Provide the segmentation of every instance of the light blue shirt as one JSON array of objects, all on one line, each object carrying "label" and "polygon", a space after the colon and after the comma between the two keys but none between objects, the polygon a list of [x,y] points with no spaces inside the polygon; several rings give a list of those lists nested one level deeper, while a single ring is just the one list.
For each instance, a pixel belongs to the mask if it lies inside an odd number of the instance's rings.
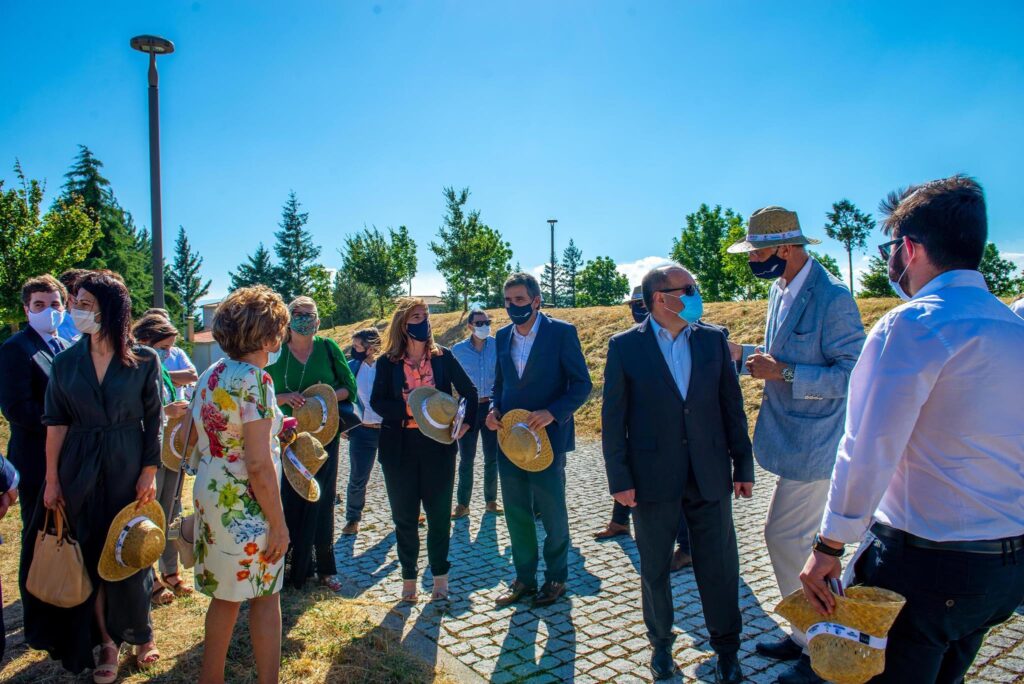
[{"label": "light blue shirt", "polygon": [[70,344],[78,340],[82,335],[75,326],[69,310],[65,310],[62,320],[57,329],[57,336],[66,341]]},{"label": "light blue shirt", "polygon": [[673,338],[672,333],[657,323],[651,315],[649,321],[661,352],[683,399],[686,400],[692,367],[692,361],[689,340],[692,330],[692,326],[688,325]]},{"label": "light blue shirt", "polygon": [[487,337],[484,341],[484,347],[480,352],[474,347],[471,337],[452,346],[452,352],[463,368],[477,389],[480,400],[489,399],[492,395],[497,360],[496,355],[496,341],[494,337]]}]

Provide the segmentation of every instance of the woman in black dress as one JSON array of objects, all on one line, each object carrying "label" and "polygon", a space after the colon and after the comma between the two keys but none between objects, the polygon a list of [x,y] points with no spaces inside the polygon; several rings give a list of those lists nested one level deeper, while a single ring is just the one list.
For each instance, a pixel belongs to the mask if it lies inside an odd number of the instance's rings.
[{"label": "woman in black dress", "polygon": [[[92,596],[78,607],[64,609],[43,603],[24,590],[34,544],[24,544],[21,577],[26,642],[33,648],[45,650],[73,673],[92,667],[95,682],[115,681],[120,646],[124,641],[136,646],[135,656],[141,666],[158,659],[150,616],[151,569],[139,572],[120,582],[102,581],[96,566],[110,525],[118,511],[134,501],[145,503],[155,499],[155,475],[160,462],[161,380],[160,360],[152,349],[135,346],[130,334],[131,299],[126,286],[111,273],[91,273],[78,281],[75,308],[71,313],[84,338],[55,358],[46,396],[43,422],[47,425],[45,507],[50,509],[63,502],[73,534],[79,542],[94,589]],[[45,511],[41,505],[34,514],[32,530],[41,528]],[[94,662],[93,649],[100,645],[99,657]]]}]

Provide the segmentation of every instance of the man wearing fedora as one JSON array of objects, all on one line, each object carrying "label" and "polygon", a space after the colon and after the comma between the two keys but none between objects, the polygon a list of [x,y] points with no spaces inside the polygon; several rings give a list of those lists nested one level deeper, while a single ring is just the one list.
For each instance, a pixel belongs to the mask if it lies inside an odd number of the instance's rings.
[{"label": "man wearing fedora", "polygon": [[[782,597],[800,588],[799,575],[825,505],[829,481],[843,427],[848,382],[865,337],[858,308],[849,290],[806,252],[805,245],[819,243],[803,236],[796,213],[771,205],[751,214],[747,237],[727,248],[730,253],[747,253],[753,275],[774,281],[769,293],[764,342],[761,346],[729,344],[741,372],[765,381],[763,397],[754,433],[754,455],[761,466],[778,477],[765,524],[766,543]],[[779,677],[779,683],[821,682],[801,656],[806,646],[806,637],[796,629],[791,636],[779,642],[757,644],[757,652],[768,658],[799,661]]]},{"label": "man wearing fedora", "polygon": [[891,240],[880,246],[894,291],[907,302],[882,317],[871,331],[850,381],[849,407],[818,538],[801,575],[805,596],[823,614],[832,613],[835,603],[823,580],[838,577],[844,545],[862,540],[860,554],[849,565],[858,583],[899,592],[907,601],[888,634],[884,670],[873,682],[962,682],[990,628],[1007,620],[1024,599],[1024,432],[1020,387],[1024,371],[1024,322],[989,292],[979,267],[987,240],[987,221],[983,189],[970,177],[954,176],[890,195],[884,228]]},{"label": "man wearing fedora", "polygon": [[[499,430],[504,412],[519,408],[529,411],[526,427],[535,432],[545,430],[553,453],[553,464],[535,473],[517,466],[499,449],[498,466],[506,518],[517,576],[505,594],[496,600],[497,607],[511,605],[532,594],[534,607],[552,604],[564,594],[568,574],[569,528],[565,494],[565,474],[566,454],[575,448],[573,414],[589,397],[592,385],[575,326],[540,313],[541,293],[537,279],[526,273],[514,273],[504,283],[505,308],[512,322],[496,333],[497,361],[491,407],[485,423],[490,430]],[[545,583],[537,590],[538,547],[534,513],[536,509],[546,533],[544,545]]]},{"label": "man wearing fedora", "polygon": [[673,605],[669,572],[681,513],[685,515],[691,538],[694,570],[712,648],[717,652],[716,681],[730,683],[743,681],[738,655],[742,622],[738,599],[739,561],[730,497],[752,497],[754,467],[740,387],[724,332],[698,323],[703,307],[698,287],[691,274],[676,263],[652,269],[643,279],[643,297],[651,316],[641,324],[610,338],[605,369],[602,414],[602,445],[610,491],[617,502],[632,509],[641,569],[643,616],[653,651],[650,667],[654,679],[667,679],[679,674],[673,658]]}]

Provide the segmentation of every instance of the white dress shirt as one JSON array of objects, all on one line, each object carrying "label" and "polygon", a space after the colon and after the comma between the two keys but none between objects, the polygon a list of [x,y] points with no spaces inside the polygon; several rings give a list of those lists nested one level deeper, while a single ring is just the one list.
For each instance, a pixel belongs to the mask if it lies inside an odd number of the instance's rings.
[{"label": "white dress shirt", "polygon": [[362,423],[373,425],[382,423],[382,417],[374,411],[370,404],[370,399],[372,392],[376,370],[375,364],[369,364],[364,360],[359,366],[356,376],[357,394],[362,410]]},{"label": "white dress shirt", "polygon": [[692,360],[689,341],[693,326],[687,325],[674,337],[671,332],[657,323],[652,315],[648,320],[656,339],[661,352],[683,399],[686,399],[692,368]]},{"label": "white dress shirt", "polygon": [[851,377],[844,435],[840,443],[820,532],[823,537],[846,543],[856,543],[873,520],[931,541],[965,541],[998,539],[1024,534],[1024,407],[1020,389],[1024,371],[1024,322],[987,291],[984,279],[978,271],[958,270],[937,275],[909,302],[886,314],[871,330]]},{"label": "white dress shirt", "polygon": [[1019,316],[1024,318],[1024,298],[1021,298],[1010,305],[1011,310]]},{"label": "white dress shirt", "polygon": [[524,336],[519,333],[517,327],[513,325],[512,336],[510,343],[510,353],[519,377],[521,378],[527,364],[532,347],[536,339],[537,333],[541,320],[541,314],[537,312],[534,322],[528,334]]},{"label": "white dress shirt", "polygon": [[780,298],[777,311],[777,317],[779,327],[784,322],[789,310],[792,306],[810,272],[813,259],[809,257],[804,265],[792,280],[793,281],[787,283],[784,278],[778,278],[774,284],[780,292]]}]

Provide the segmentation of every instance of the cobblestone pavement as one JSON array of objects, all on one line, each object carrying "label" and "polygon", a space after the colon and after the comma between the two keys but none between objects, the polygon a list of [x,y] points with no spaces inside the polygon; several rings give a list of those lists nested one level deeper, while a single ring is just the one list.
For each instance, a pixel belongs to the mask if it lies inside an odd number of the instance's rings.
[{"label": "cobblestone pavement", "polygon": [[[392,611],[406,631],[415,630],[489,682],[633,682],[647,680],[650,653],[642,621],[638,553],[631,537],[595,543],[591,535],[608,520],[611,507],[599,444],[585,441],[568,459],[567,486],[572,541],[567,598],[550,607],[534,610],[525,605],[496,610],[492,603],[513,576],[510,542],[503,517],[484,514],[482,495],[482,456],[478,454],[471,516],[453,522],[450,581],[451,600],[444,611],[426,601],[432,581],[426,569],[419,604],[410,607],[398,603],[401,582],[388,504],[379,465],[373,469],[361,531],[357,537],[340,537],[335,547],[341,574],[363,599],[395,606]],[[741,564],[740,601],[744,619],[742,662],[749,682],[771,682],[786,667],[758,657],[753,651],[756,640],[782,638],[781,620],[771,612],[779,597],[763,539],[762,528],[774,478],[759,470],[754,499],[737,502],[734,508]],[[713,681],[713,661],[692,571],[685,570],[673,575],[677,630],[675,657],[687,680]],[[991,633],[980,653],[969,681],[1002,682],[1024,681],[1024,616],[1020,612],[1010,621]],[[347,450],[342,446],[338,492],[343,502],[348,475]],[[344,524],[344,506],[339,506],[337,530]],[[425,565],[425,537],[421,541],[421,567]]]}]

